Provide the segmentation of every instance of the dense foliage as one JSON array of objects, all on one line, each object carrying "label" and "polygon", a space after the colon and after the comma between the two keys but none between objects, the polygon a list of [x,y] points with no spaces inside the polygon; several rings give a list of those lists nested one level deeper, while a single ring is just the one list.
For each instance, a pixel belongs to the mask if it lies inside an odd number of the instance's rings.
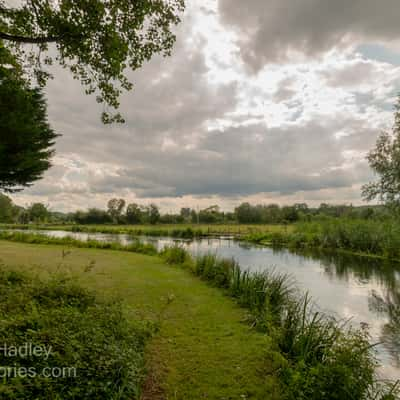
[{"label": "dense foliage", "polygon": [[[80,80],[87,94],[96,93],[98,102],[118,109],[118,98],[123,90],[129,90],[133,87],[126,74],[126,69],[136,70],[156,54],[169,55],[176,38],[170,29],[180,21],[180,15],[184,8],[184,0],[144,0],[138,1],[116,0],[110,1],[92,0],[78,1],[32,0],[9,4],[2,0],[0,4],[0,37],[19,59],[20,64],[30,65],[32,71],[40,83],[44,84],[49,75],[44,66],[52,63],[54,58],[62,67],[69,69],[75,78]],[[120,114],[111,115],[105,111],[102,116],[103,122],[122,121]],[[53,57],[49,49],[49,43],[54,43],[57,50],[57,56]],[[25,44],[31,45],[28,49]]]},{"label": "dense foliage", "polygon": [[0,166],[0,190],[11,191],[21,190],[41,178],[43,174],[50,166],[50,159],[53,153],[52,147],[57,136],[48,123],[46,104],[41,91],[36,88],[32,89],[21,77],[17,68],[13,64],[14,60],[0,42]]},{"label": "dense foliage", "polygon": [[[27,274],[8,270],[3,265],[0,270],[0,292],[2,300],[0,306],[0,344],[18,347],[27,344],[35,348],[44,347],[51,350],[49,356],[11,357],[4,352],[0,353],[2,380],[0,387],[0,397],[5,400],[24,399],[41,399],[45,400],[62,399],[139,399],[141,382],[143,377],[143,352],[147,331],[144,326],[130,322],[126,317],[120,303],[100,300],[92,293],[81,287],[73,280],[60,276],[55,276],[48,280],[40,280]],[[24,377],[24,370],[29,372]]]}]

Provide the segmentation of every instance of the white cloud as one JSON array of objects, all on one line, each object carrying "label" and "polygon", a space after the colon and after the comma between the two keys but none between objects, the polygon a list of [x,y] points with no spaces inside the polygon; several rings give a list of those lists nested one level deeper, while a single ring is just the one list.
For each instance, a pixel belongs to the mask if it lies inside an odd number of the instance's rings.
[{"label": "white cloud", "polygon": [[[44,179],[15,197],[18,202],[45,201],[57,209],[69,210],[104,205],[110,196],[121,196],[140,202],[155,201],[167,210],[187,206],[218,204],[228,209],[244,199],[285,203],[299,201],[360,202],[360,184],[372,178],[364,156],[373,145],[381,129],[390,127],[392,120],[391,108],[399,85],[399,66],[367,57],[355,47],[359,40],[376,39],[390,42],[396,38],[397,30],[391,28],[392,15],[385,26],[370,0],[347,5],[349,15],[342,19],[337,3],[330,5],[331,21],[324,13],[328,2],[301,0],[284,13],[287,2],[267,1],[241,2],[231,0],[238,6],[229,8],[227,0],[197,0],[190,3],[184,22],[177,31],[178,39],[172,57],[154,59],[141,70],[133,73],[134,90],[121,98],[121,110],[127,121],[123,126],[103,126],[98,119],[101,110],[92,97],[83,96],[81,87],[64,71],[55,70],[56,79],[48,84],[49,117],[52,124],[62,136],[57,143],[57,157]],[[286,58],[293,47],[317,58]],[[259,70],[257,74],[249,74],[246,65],[255,62]],[[283,57],[276,50],[276,42],[289,52]],[[353,44],[344,50],[338,50],[337,41]],[[314,9],[308,9],[311,4],[319,10],[319,19],[315,20]],[[246,59],[245,44],[254,58]],[[263,27],[268,20],[272,26]],[[389,8],[392,0],[385,0]],[[265,40],[266,29],[270,40]]]}]

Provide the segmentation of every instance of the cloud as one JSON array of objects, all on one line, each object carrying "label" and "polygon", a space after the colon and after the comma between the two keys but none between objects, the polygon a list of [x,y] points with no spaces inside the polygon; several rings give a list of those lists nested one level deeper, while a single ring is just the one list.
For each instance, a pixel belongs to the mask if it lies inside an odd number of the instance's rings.
[{"label": "cloud", "polygon": [[241,0],[219,0],[219,10],[222,22],[228,27],[233,28],[237,33],[237,40],[243,60],[254,70],[258,70],[268,63],[287,61],[297,54],[314,57],[331,50],[336,47],[344,47],[365,41],[397,41],[400,37],[398,22],[400,18],[400,10],[397,0],[337,0],[333,1],[321,0],[254,0],[250,2],[245,2]]},{"label": "cloud", "polygon": [[[276,0],[244,2],[220,0],[218,9],[216,1],[196,0],[190,4],[183,23],[177,31],[177,42],[171,58],[156,57],[140,70],[131,74],[134,90],[121,96],[121,110],[127,122],[123,125],[103,126],[99,118],[101,108],[92,97],[83,95],[81,86],[65,70],[54,69],[55,78],[47,87],[50,122],[62,136],[57,142],[54,166],[31,188],[14,196],[17,202],[43,201],[60,210],[72,210],[91,206],[104,207],[108,199],[115,196],[142,203],[155,201],[166,211],[185,206],[205,206],[218,203],[227,209],[244,200],[255,202],[338,201],[360,201],[359,186],[373,178],[364,157],[381,130],[391,126],[394,97],[399,84],[399,66],[367,57],[360,49],[341,51],[334,49],[338,43],[344,44],[368,38],[395,39],[397,33],[391,29],[392,19],[383,24],[380,15],[373,15],[376,6],[370,0],[356,1],[349,5],[341,0],[342,12],[336,2],[305,0],[294,2]],[[271,61],[275,62],[253,75],[248,73],[236,51],[239,43],[245,61],[258,68]],[[319,59],[287,58],[295,50],[310,55],[320,55]],[[364,13],[370,13],[368,18],[361,18]],[[397,6],[391,9],[396,15]]]}]

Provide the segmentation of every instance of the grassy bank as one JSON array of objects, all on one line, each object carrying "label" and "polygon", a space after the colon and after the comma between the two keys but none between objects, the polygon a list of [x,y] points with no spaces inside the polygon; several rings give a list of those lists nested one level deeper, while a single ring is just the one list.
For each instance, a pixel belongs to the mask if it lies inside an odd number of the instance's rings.
[{"label": "grassy bank", "polygon": [[135,236],[151,236],[158,237],[162,236],[191,239],[189,238],[216,236],[223,235],[239,237],[246,235],[260,233],[276,232],[290,230],[290,226],[279,225],[223,224],[175,224],[167,225],[163,224],[157,225],[71,225],[35,224],[24,225],[12,224],[0,224],[0,229],[31,229],[54,230],[62,230],[74,232],[99,233],[122,234],[129,234]]},{"label": "grassy bank", "polygon": [[279,356],[279,367],[276,372],[283,384],[283,398],[289,400],[308,399],[376,399],[387,400],[400,398],[399,383],[380,382],[375,375],[377,365],[366,331],[353,329],[327,315],[316,311],[308,295],[299,296],[289,276],[273,272],[250,273],[243,269],[233,260],[221,259],[212,254],[196,257],[193,261],[181,247],[170,247],[163,250],[163,256],[168,262],[185,265],[195,274],[215,286],[221,288],[239,304],[250,311],[249,322],[260,331],[265,332],[273,339],[273,348]]},{"label": "grassy bank", "polygon": [[[248,398],[261,398],[263,392],[264,398],[304,399],[344,399],[348,398],[361,399],[392,399],[396,397],[384,386],[377,385],[374,374],[376,365],[365,332],[342,328],[339,323],[328,317],[314,311],[308,298],[299,296],[286,277],[274,274],[251,274],[241,270],[235,262],[230,260],[220,260],[211,255],[199,257],[194,260],[180,247],[172,247],[162,252],[161,256],[167,264],[180,264],[186,268],[173,270],[185,274],[189,271],[207,281],[234,299],[239,305],[247,310],[248,334],[257,334],[250,326],[267,335],[259,336],[265,341],[262,347],[254,346],[254,356],[258,356],[259,366],[251,372],[247,370],[253,377],[249,387]],[[192,393],[198,380],[192,380],[191,367],[204,368],[209,365],[209,360],[203,358],[211,348],[213,356],[216,350],[215,344],[221,345],[224,329],[209,317],[212,305],[203,297],[205,307],[203,319],[193,321],[199,329],[216,328],[213,334],[214,345],[210,342],[205,343],[207,347],[201,347],[201,354],[192,354],[194,344],[204,339],[197,331],[183,331],[179,348],[174,348],[174,355],[180,354],[180,364],[186,365],[175,375],[176,381],[167,390],[180,391],[184,385],[187,393]],[[152,362],[155,372],[155,382],[168,381],[159,377],[163,374],[159,366],[164,365],[167,371],[176,361],[165,356],[165,348],[170,346],[167,342],[162,342],[151,354],[156,358]],[[217,377],[219,383],[222,378],[217,371],[208,371],[206,378],[208,383],[200,389],[209,393],[216,383],[212,378]],[[218,367],[223,371],[224,380],[231,379],[233,370],[226,370],[227,366],[223,361]],[[189,315],[181,315],[171,334],[185,326],[184,320]],[[256,387],[253,378],[256,370],[263,385],[258,387],[262,392],[255,393]],[[190,337],[195,340],[191,345],[189,354],[180,352]],[[239,355],[248,347],[247,340],[243,337],[243,341],[237,349]],[[168,294],[163,300],[174,305],[176,295]],[[282,389],[279,395],[275,378],[278,376]],[[192,364],[194,355],[199,356],[197,367]],[[220,398],[220,387],[211,398]],[[187,295],[191,297],[192,287],[186,287]],[[219,314],[220,322],[225,324],[224,316]],[[171,324],[170,318],[166,316],[165,325]],[[202,398],[200,394],[196,397],[181,397],[194,399]],[[51,242],[51,238],[42,238],[47,243]],[[132,256],[132,254],[112,252],[118,254]],[[154,284],[154,279],[150,279],[148,283]],[[153,290],[158,290],[158,286],[152,286]],[[271,398],[271,390],[275,393]]]},{"label": "grassy bank", "polygon": [[265,361],[274,356],[269,338],[243,322],[247,315],[246,311],[237,306],[218,289],[210,287],[184,269],[168,267],[161,258],[127,252],[77,248],[49,245],[22,244],[0,241],[0,258],[11,267],[45,275],[50,271],[63,270],[78,278],[81,284],[105,296],[118,296],[123,298],[126,309],[131,318],[161,323],[159,332],[149,343],[145,354],[149,379],[145,383],[145,399],[235,399],[279,399],[280,386],[272,372],[276,367],[273,361]]},{"label": "grassy bank", "polygon": [[273,232],[254,232],[244,236],[244,240],[254,243],[276,246],[282,246],[296,249],[307,248],[316,248],[350,252],[362,255],[371,256],[375,256],[395,260],[400,260],[400,224],[396,221],[392,220],[380,222],[381,221],[355,220],[342,218],[340,219],[327,219],[318,222],[300,223],[294,225],[292,229],[287,231],[282,230]]}]

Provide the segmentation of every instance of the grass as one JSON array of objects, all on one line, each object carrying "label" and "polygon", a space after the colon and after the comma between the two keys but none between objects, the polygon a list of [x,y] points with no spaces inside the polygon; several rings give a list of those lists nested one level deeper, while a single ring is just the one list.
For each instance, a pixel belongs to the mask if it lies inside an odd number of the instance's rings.
[{"label": "grass", "polygon": [[28,225],[8,224],[0,224],[0,228],[9,229],[32,229],[63,230],[77,232],[100,233],[115,233],[150,236],[167,236],[179,238],[187,238],[224,235],[235,236],[240,237],[244,235],[268,233],[269,232],[290,231],[292,226],[276,225],[250,224],[169,224],[147,225],[79,225],[30,224]]},{"label": "grass", "polygon": [[[46,274],[56,269],[69,270],[70,274],[79,276],[82,284],[104,295],[111,296],[117,295],[123,298],[132,318],[161,322],[160,330],[147,347],[146,356],[149,378],[145,386],[145,398],[152,399],[160,398],[189,400],[212,399],[280,399],[280,385],[272,372],[276,367],[273,362],[274,354],[269,337],[252,329],[243,322],[247,316],[246,311],[236,305],[218,289],[206,285],[184,269],[169,267],[158,257],[131,253],[96,249],[71,248],[66,251],[62,247],[54,245],[43,246],[0,241],[0,259],[6,264],[19,269],[27,269],[34,273]],[[272,360],[266,364],[266,357]],[[82,274],[85,269],[90,272]]]},{"label": "grass", "polygon": [[106,250],[118,250],[150,255],[157,255],[157,249],[151,244],[142,243],[141,241],[137,240],[128,245],[124,245],[118,242],[108,242],[93,240],[81,241],[68,236],[62,238],[43,235],[41,234],[20,232],[8,231],[0,231],[0,239],[17,242],[33,244],[50,244],[82,248],[94,248]]}]

